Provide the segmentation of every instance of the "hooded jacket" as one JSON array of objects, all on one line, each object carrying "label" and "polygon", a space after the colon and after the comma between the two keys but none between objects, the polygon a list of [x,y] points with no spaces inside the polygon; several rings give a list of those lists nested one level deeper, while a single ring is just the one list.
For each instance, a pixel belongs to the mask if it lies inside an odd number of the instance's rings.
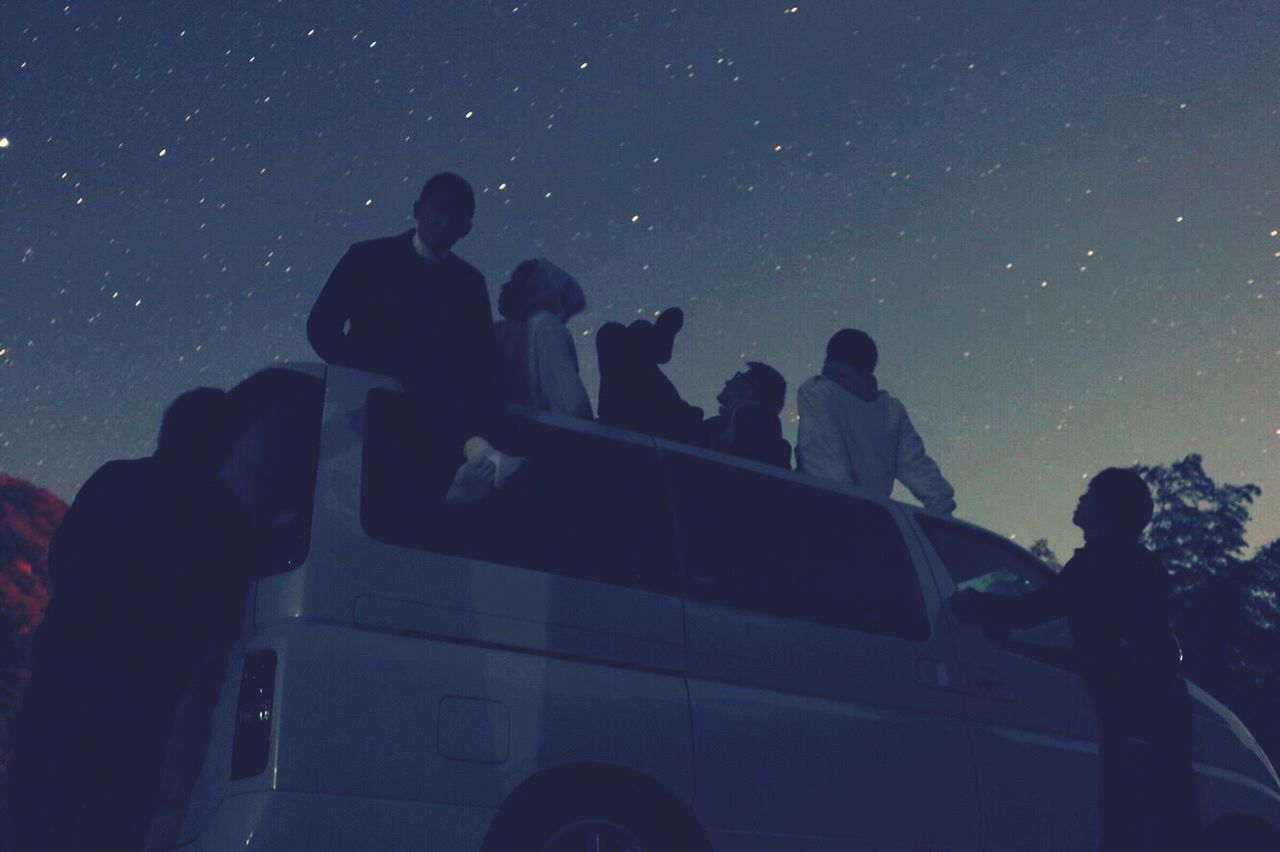
[{"label": "hooded jacket", "polygon": [[499,311],[504,318],[494,326],[509,401],[542,410],[547,410],[585,419],[592,419],[591,403],[580,377],[575,342],[562,317],[570,317],[585,308],[585,298],[579,284],[567,273],[549,261],[540,258],[521,264],[500,293]]},{"label": "hooded jacket", "polygon": [[797,471],[818,477],[851,482],[888,498],[897,479],[929,510],[947,514],[955,510],[954,490],[933,459],[929,456],[901,401],[877,387],[873,376],[829,365],[822,374],[806,381],[798,390],[799,429],[796,449]]}]

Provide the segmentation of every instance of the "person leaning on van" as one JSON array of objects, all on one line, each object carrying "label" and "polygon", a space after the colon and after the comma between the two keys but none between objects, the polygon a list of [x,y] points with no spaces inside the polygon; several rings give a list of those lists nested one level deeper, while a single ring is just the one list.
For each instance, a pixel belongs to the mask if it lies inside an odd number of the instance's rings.
[{"label": "person leaning on van", "polygon": [[254,537],[245,508],[218,473],[236,438],[234,413],[226,392],[204,387],[181,395],[165,412],[155,453],[143,459],[110,461],[82,486],[51,541],[49,561],[54,597],[36,634],[32,679],[18,717],[9,788],[14,835],[20,852],[130,852],[143,848],[161,776],[165,750],[179,697],[202,663],[235,635],[248,583],[265,551]]},{"label": "person leaning on van", "polygon": [[1027,595],[1010,597],[965,590],[951,598],[956,618],[1002,630],[1031,627],[1065,615],[1073,640],[1073,656],[1095,705],[1099,722],[1099,831],[1102,852],[1174,852],[1193,849],[1198,826],[1192,759],[1192,721],[1190,700],[1180,664],[1181,654],[1170,623],[1169,580],[1161,561],[1140,542],[1140,535],[1153,516],[1153,503],[1147,484],[1132,470],[1109,468],[1094,476],[1076,508],[1072,520],[1084,532],[1085,544],[1047,585]]}]

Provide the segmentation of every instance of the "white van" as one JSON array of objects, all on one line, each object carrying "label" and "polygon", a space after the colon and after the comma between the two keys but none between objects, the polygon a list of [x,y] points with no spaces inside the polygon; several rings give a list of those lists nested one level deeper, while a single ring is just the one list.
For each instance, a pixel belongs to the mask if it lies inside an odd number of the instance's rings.
[{"label": "white van", "polygon": [[[277,571],[253,584],[242,635],[206,701],[194,697],[178,727],[194,754],[175,746],[164,807],[153,828],[151,849],[225,850],[735,850],[1085,850],[1097,848],[1095,714],[1062,652],[1069,646],[1063,623],[1017,633],[1001,644],[951,618],[943,602],[959,587],[1032,589],[1050,576],[1041,563],[1000,536],[966,523],[740,459],[546,413],[514,412],[499,441],[530,464],[500,497],[466,508],[446,508],[441,498],[453,458],[434,453],[432,415],[411,404],[391,379],[339,367],[274,370],[257,392],[262,414],[224,471],[260,519],[274,524]],[[1225,707],[1195,688],[1198,791],[1210,849],[1280,849],[1280,782],[1253,738]]]}]

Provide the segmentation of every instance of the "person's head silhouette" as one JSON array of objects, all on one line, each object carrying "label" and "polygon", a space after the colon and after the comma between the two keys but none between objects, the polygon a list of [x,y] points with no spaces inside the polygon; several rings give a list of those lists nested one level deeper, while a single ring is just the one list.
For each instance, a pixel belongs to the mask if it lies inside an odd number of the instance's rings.
[{"label": "person's head silhouette", "polygon": [[475,209],[475,197],[471,186],[465,179],[453,173],[445,172],[434,175],[427,180],[413,208],[418,238],[432,253],[439,256],[447,253],[455,243],[470,232]]},{"label": "person's head silhouette", "polygon": [[1084,532],[1086,541],[1108,538],[1135,540],[1152,520],[1154,505],[1147,483],[1134,470],[1113,467],[1105,469],[1092,478],[1084,494],[1080,498],[1071,520]]},{"label": "person's head silhouette", "polygon": [[780,414],[785,404],[786,388],[785,378],[775,369],[761,362],[748,362],[746,370],[738,372],[726,382],[717,399],[722,410],[731,410],[742,405],[759,405],[774,414]]},{"label": "person's head silhouette", "polygon": [[548,311],[565,323],[586,308],[586,299],[581,287],[575,279],[564,270],[544,258],[534,258],[522,262],[513,270],[510,280],[502,285],[498,301],[498,311],[503,317],[515,321],[524,321],[538,311]]},{"label": "person's head silhouette", "polygon": [[830,362],[853,367],[869,375],[874,373],[878,360],[878,350],[872,338],[865,332],[858,329],[847,328],[839,331],[831,337],[827,345],[826,357]]},{"label": "person's head silhouette", "polygon": [[233,406],[226,392],[214,388],[202,387],[180,395],[165,411],[158,437],[156,456],[172,462],[203,470],[216,470],[228,457],[237,437]]}]

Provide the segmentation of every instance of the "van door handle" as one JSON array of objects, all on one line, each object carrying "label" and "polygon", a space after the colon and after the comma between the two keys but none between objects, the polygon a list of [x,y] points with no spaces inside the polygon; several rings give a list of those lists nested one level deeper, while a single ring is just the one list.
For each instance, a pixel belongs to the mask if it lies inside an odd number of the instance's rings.
[{"label": "van door handle", "polygon": [[1017,698],[1016,691],[1006,682],[993,678],[985,678],[975,682],[974,694],[979,697],[1006,703],[1016,702]]},{"label": "van door handle", "polygon": [[945,662],[930,658],[919,658],[915,661],[917,685],[924,687],[947,690],[951,688],[949,671]]}]

